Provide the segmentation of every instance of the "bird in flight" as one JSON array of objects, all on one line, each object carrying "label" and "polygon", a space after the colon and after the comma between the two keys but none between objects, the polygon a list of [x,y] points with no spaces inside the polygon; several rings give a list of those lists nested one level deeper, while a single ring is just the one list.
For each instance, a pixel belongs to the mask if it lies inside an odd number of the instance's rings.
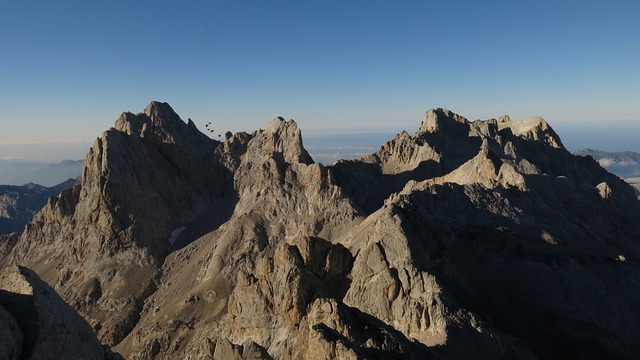
[{"label": "bird in flight", "polygon": [[[213,123],[209,122],[208,122],[205,127],[206,127],[206,128],[209,132],[213,134],[214,133],[214,129],[213,129],[211,124]],[[220,134],[216,135],[219,137],[222,137],[222,135]]]}]

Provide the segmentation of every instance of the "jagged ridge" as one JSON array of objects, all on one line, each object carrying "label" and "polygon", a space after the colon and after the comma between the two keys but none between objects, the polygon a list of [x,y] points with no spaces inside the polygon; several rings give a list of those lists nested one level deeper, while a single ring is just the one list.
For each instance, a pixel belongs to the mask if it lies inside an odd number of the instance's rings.
[{"label": "jagged ridge", "polygon": [[565,150],[559,137],[541,117],[513,123],[508,117],[472,122],[446,109],[430,109],[415,134],[400,133],[372,155],[327,166],[315,164],[303,146],[297,123],[276,117],[264,130],[235,134],[222,143],[206,138],[192,122],[184,123],[167,104],[152,102],[141,115],[122,114],[114,128],[104,133],[88,154],[81,185],[53,200],[25,229],[6,259],[32,267],[87,318],[99,336],[129,358],[267,357],[280,358],[563,358],[567,356],[629,358],[640,352],[633,338],[640,324],[635,305],[639,291],[637,267],[640,206],[631,188],[589,158],[575,157]]}]

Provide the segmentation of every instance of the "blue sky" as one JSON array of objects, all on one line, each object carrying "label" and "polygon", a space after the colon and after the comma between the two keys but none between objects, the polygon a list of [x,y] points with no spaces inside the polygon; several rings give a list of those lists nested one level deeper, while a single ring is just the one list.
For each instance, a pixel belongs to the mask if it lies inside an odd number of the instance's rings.
[{"label": "blue sky", "polygon": [[374,1],[370,0],[308,1],[32,1],[0,1],[0,144],[87,141],[111,126],[122,111],[141,112],[150,100],[168,101],[184,119],[190,117],[202,128],[210,120],[221,129],[236,131],[263,128],[275,115],[296,119],[304,133],[327,130],[415,130],[429,107],[446,107],[472,120],[508,114],[514,119],[542,115],[555,127],[569,130],[573,127],[633,129],[622,133],[627,136],[640,128],[640,1]]}]

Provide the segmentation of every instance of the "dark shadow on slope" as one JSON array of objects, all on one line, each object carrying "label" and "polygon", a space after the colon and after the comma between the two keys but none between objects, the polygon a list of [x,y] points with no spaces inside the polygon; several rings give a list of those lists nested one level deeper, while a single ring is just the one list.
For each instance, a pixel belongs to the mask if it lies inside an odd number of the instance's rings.
[{"label": "dark shadow on slope", "polygon": [[434,355],[435,350],[417,342],[407,339],[403,334],[384,322],[356,308],[350,307],[341,303],[337,303],[341,319],[348,325],[349,338],[336,330],[323,323],[314,324],[312,328],[325,340],[334,343],[339,343],[352,350],[360,357],[366,359],[437,359]]},{"label": "dark shadow on slope", "polygon": [[0,290],[0,303],[16,320],[23,334],[22,351],[20,355],[20,359],[29,359],[37,343],[40,336],[40,326],[38,316],[38,311],[35,304],[33,295],[28,295],[15,293],[4,290]]},{"label": "dark shadow on slope", "polygon": [[118,232],[131,229],[132,238],[138,246],[147,248],[160,264],[169,252],[171,232],[195,222],[209,209],[219,203],[224,196],[226,185],[231,177],[230,171],[221,165],[214,151],[221,143],[207,138],[195,143],[183,144],[154,143],[135,136],[112,130],[105,135],[110,142],[121,147],[109,154],[111,166],[100,180],[103,184],[102,193],[113,215],[113,228]]},{"label": "dark shadow on slope", "polygon": [[168,250],[168,254],[186,247],[194,241],[206,234],[214,231],[230,219],[234,212],[235,207],[239,199],[238,194],[234,193],[224,197],[218,202],[212,205],[195,219],[192,223],[187,225]]},{"label": "dark shadow on slope", "polygon": [[297,265],[299,271],[301,292],[295,294],[303,305],[301,308],[305,308],[318,298],[332,298],[338,301],[343,300],[351,284],[350,273],[355,259],[349,250],[339,243],[335,244],[318,237],[305,237],[296,240],[289,248],[298,260]]},{"label": "dark shadow on slope", "polygon": [[421,181],[438,176],[442,175],[442,170],[439,163],[430,160],[421,162],[415,169],[395,174],[384,174],[378,164],[365,163],[358,161],[338,162],[328,168],[334,178],[337,185],[341,187],[345,195],[353,201],[356,206],[367,214],[371,214],[382,206],[385,200],[392,194],[401,191],[409,180]]},{"label": "dark shadow on slope", "polygon": [[[416,192],[410,195],[409,207],[396,209],[403,218],[414,263],[422,270],[434,274],[445,290],[459,303],[501,331],[523,340],[537,357],[552,359],[575,357],[588,359],[637,357],[640,352],[635,336],[640,330],[640,310],[636,307],[640,291],[640,270],[636,263],[616,261],[616,253],[635,254],[634,250],[624,246],[640,239],[640,228],[633,222],[640,210],[640,204],[607,218],[608,228],[600,229],[603,214],[607,214],[612,206],[608,200],[601,199],[594,188],[584,188],[580,185],[560,186],[565,180],[546,176],[532,175],[528,182],[537,190],[525,192],[514,189],[487,189],[480,186],[462,186],[451,184],[432,187],[431,191]],[[497,199],[509,199],[511,207],[526,210],[515,218],[512,213],[499,213]],[[464,341],[464,335],[458,340],[452,336],[450,346],[462,346],[455,341]],[[472,194],[479,202],[469,201],[468,194]],[[494,212],[487,210],[491,204]]]},{"label": "dark shadow on slope", "polygon": [[469,128],[468,124],[456,124],[454,133],[458,135],[463,132],[463,137],[456,138],[442,133],[423,133],[413,139],[411,146],[418,147],[427,144],[441,155],[441,163],[434,160],[424,160],[411,170],[395,173],[384,174],[382,169],[383,165],[379,159],[376,163],[365,162],[361,160],[339,161],[328,167],[332,174],[336,183],[353,202],[357,206],[369,215],[381,207],[386,199],[392,194],[401,191],[407,183],[412,180],[418,182],[444,175],[454,170],[477,155],[482,145],[482,140],[478,137],[468,137]]},{"label": "dark shadow on slope", "polygon": [[440,165],[442,169],[442,175],[446,174],[458,168],[458,167],[474,157],[480,150],[482,143],[482,138],[475,136],[469,136],[470,128],[469,124],[455,123],[456,130],[445,133],[440,132],[430,133],[428,132],[420,134],[416,139],[416,144],[421,145],[425,143],[432,147],[435,151],[441,155],[442,160]]},{"label": "dark shadow on slope", "polygon": [[[517,256],[505,256],[486,248],[485,242],[494,240],[500,234],[484,233],[459,233],[451,245],[459,250],[449,253],[445,260],[431,271],[447,291],[466,308],[479,315],[482,319],[503,332],[522,339],[536,356],[547,359],[579,358],[583,359],[624,358],[633,358],[640,354],[640,349],[635,341],[640,315],[635,304],[640,287],[634,283],[612,286],[598,272],[602,272],[603,265],[598,263],[580,264],[568,256],[555,256],[551,254],[531,254],[526,249],[516,250]],[[640,273],[636,267],[622,268],[611,260],[606,269],[607,278],[624,277],[637,279]],[[451,346],[456,346],[456,341],[452,338]],[[505,242],[514,240],[506,237]]]}]

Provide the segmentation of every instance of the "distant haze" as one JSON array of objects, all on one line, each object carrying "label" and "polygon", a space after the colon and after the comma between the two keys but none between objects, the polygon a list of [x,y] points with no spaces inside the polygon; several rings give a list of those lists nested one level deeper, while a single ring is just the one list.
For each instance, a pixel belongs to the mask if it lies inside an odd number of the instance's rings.
[{"label": "distant haze", "polygon": [[191,118],[199,124],[212,121],[216,130],[252,131],[276,116],[295,119],[304,131],[313,128],[368,128],[395,125],[414,126],[429,107],[445,107],[472,120],[509,115],[514,119],[540,115],[556,126],[578,124],[602,119],[631,122],[640,120],[640,46],[639,1],[626,1],[228,1],[160,2],[128,1],[78,1],[67,7],[51,1],[3,1],[0,7],[0,114],[0,141],[55,141],[97,136],[124,111],[139,112],[151,100],[166,101],[184,118]]},{"label": "distant haze", "polygon": [[[551,126],[559,134],[565,147],[569,150],[583,149],[587,148],[607,151],[611,152],[628,151],[640,152],[640,124],[633,123],[610,125],[606,122],[583,125],[567,124],[555,125],[551,122]],[[342,133],[338,131],[306,135],[302,128],[305,146],[315,161],[329,164],[338,159],[353,159],[376,152],[385,142],[391,140],[399,131],[384,130],[374,131],[354,131],[347,133]],[[416,130],[412,128],[405,129],[410,135]]]},{"label": "distant haze", "polygon": [[[76,141],[78,142],[36,143],[0,143],[0,184],[13,185],[21,185],[31,182],[46,186],[53,186],[70,178],[74,178],[80,175],[84,158],[89,148],[93,145],[93,141]],[[304,145],[315,161],[328,165],[339,159],[353,159],[376,152],[385,142],[390,140],[403,129],[412,134],[420,123],[417,121],[414,128],[381,129],[319,130],[312,129],[308,131],[302,128]],[[612,152],[627,151],[640,152],[640,123],[611,124],[606,122],[582,124],[550,124],[560,136],[566,149],[573,150],[588,148]]]},{"label": "distant haze", "polygon": [[0,185],[23,185],[29,183],[34,183],[48,187],[57,185],[69,179],[75,179],[81,175],[84,160],[78,160],[74,161],[68,160],[56,163],[28,162],[13,160],[0,160]]},{"label": "distant haze", "polygon": [[[640,152],[640,121],[636,123],[613,124],[605,122],[599,123],[590,123],[585,125],[569,124],[551,125],[560,137],[565,147],[569,150],[574,150],[588,148],[612,152],[629,151]],[[306,136],[303,128],[303,133],[305,146],[316,162],[329,164],[338,159],[351,159],[375,152],[387,141],[391,140],[399,131],[384,130],[374,131],[354,131],[343,134],[337,131],[332,134],[328,131],[324,133],[312,133]],[[407,128],[406,131],[412,135],[416,128]]]},{"label": "distant haze", "polygon": [[0,142],[0,160],[10,161],[27,162],[56,163],[65,160],[77,160],[84,159],[89,148],[93,145],[93,141],[86,141],[64,142],[42,142],[20,143]]},{"label": "distant haze", "polygon": [[640,152],[640,120],[632,123],[615,123],[607,122],[580,124],[550,124],[560,136],[566,148],[570,150],[588,148],[612,152],[629,151]]},{"label": "distant haze", "polygon": [[381,131],[377,132],[366,132],[338,133],[332,134],[328,133],[322,134],[313,134],[303,137],[304,146],[313,158],[315,162],[320,162],[326,165],[330,164],[339,159],[352,159],[376,152],[385,142],[391,140],[396,134],[396,132],[388,131]]}]

